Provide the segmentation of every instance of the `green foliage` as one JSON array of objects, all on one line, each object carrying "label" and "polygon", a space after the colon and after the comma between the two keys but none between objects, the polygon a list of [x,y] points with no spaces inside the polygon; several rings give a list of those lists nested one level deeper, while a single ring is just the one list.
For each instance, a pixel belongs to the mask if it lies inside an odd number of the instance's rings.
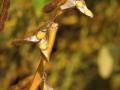
[{"label": "green foliage", "polygon": [[37,16],[40,16],[42,14],[42,10],[44,6],[44,5],[48,3],[48,1],[51,1],[49,0],[32,0],[34,10]]}]

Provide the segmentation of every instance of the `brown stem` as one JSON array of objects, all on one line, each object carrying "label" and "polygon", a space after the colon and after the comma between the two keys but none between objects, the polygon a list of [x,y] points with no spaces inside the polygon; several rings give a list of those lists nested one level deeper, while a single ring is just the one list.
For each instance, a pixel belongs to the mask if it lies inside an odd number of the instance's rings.
[{"label": "brown stem", "polygon": [[0,31],[2,31],[4,27],[4,25],[8,15],[8,11],[10,4],[10,0],[3,0],[2,11],[1,9],[0,16]]},{"label": "brown stem", "polygon": [[38,90],[36,89],[40,86],[38,85],[41,85],[42,81],[43,83],[44,73],[44,61],[45,61],[42,57],[40,61],[40,62],[34,77],[31,85],[29,90]]},{"label": "brown stem", "polygon": [[55,9],[61,4],[65,2],[67,0],[51,0],[53,1],[44,6],[43,11],[43,12],[47,13],[51,12]]}]

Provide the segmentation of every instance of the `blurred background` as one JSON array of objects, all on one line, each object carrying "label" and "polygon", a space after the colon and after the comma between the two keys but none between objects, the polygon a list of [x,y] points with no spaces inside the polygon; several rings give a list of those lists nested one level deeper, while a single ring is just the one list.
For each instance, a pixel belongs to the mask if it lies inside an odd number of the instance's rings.
[{"label": "blurred background", "polygon": [[[46,70],[48,75],[48,80],[51,86],[56,90],[120,90],[120,0],[85,0],[87,5],[94,14],[94,18],[92,19],[84,15],[75,8],[66,10],[64,14],[59,18],[58,22],[60,26],[59,29],[51,58],[51,62],[46,66]],[[0,33],[0,90],[8,90],[11,86],[16,84],[20,81],[32,74],[34,74],[39,63],[40,57],[41,57],[39,48],[34,44],[24,44],[19,46],[15,46],[10,43],[12,39],[13,40],[18,38],[22,38],[26,36],[30,33],[35,31],[39,24],[42,20],[44,16],[42,12],[43,6],[51,0],[11,0],[11,6],[9,12],[8,20],[6,21],[4,31]],[[0,0],[0,8],[2,4],[2,0]]]}]

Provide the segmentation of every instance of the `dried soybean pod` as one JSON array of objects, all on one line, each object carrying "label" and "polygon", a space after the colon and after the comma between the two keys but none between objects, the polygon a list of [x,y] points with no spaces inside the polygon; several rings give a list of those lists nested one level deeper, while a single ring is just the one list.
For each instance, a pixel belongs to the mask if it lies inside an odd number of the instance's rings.
[{"label": "dried soybean pod", "polygon": [[53,22],[53,23],[49,29],[49,34],[48,47],[48,54],[50,58],[50,55],[52,51],[52,50],[55,40],[58,29],[58,24]]},{"label": "dried soybean pod", "polygon": [[93,13],[88,9],[84,0],[76,0],[76,7],[83,13],[88,16],[92,18],[94,17]]}]

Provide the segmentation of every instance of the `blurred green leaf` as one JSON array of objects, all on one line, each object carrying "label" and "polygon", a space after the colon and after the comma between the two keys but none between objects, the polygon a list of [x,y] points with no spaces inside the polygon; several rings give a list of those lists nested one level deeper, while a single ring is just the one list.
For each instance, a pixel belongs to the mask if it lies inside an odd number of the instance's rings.
[{"label": "blurred green leaf", "polygon": [[49,0],[33,0],[33,5],[35,12],[38,17],[42,14],[42,9],[44,6]]}]

